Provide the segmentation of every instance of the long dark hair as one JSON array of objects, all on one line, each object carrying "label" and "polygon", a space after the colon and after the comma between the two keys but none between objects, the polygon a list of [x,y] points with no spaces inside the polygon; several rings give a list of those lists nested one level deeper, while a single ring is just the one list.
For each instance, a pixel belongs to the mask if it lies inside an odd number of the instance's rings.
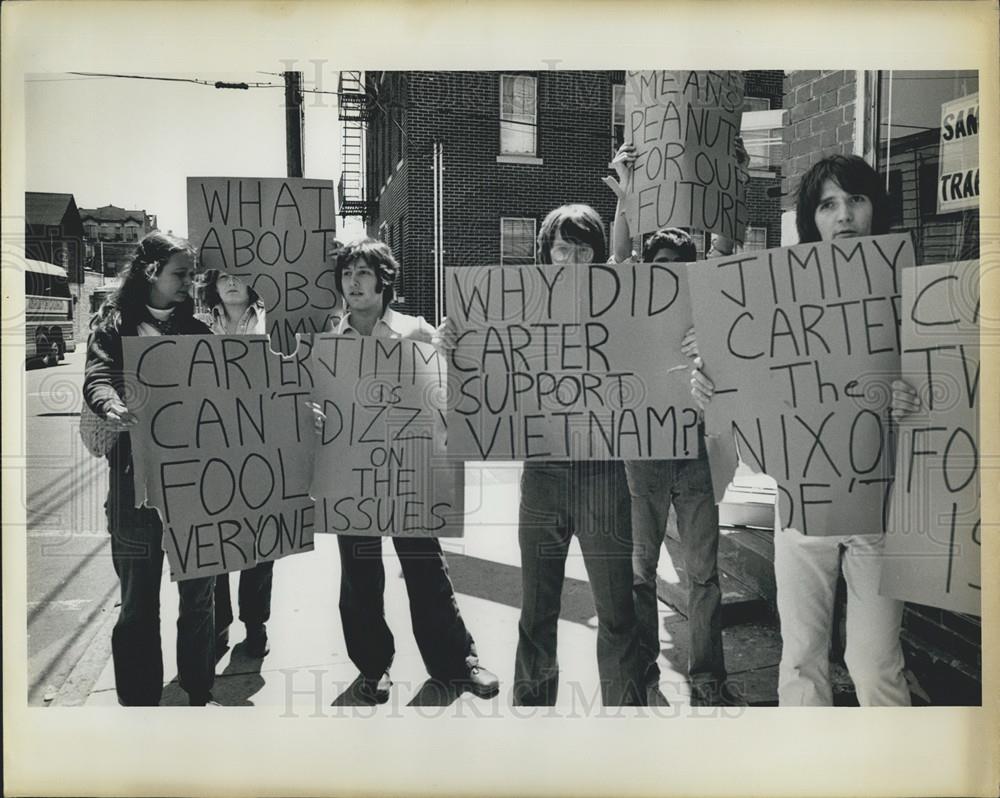
[{"label": "long dark hair", "polygon": [[599,264],[607,261],[607,241],[600,216],[592,207],[584,204],[567,204],[552,210],[543,221],[537,239],[540,262],[544,264],[551,264],[551,246],[557,234],[569,242],[590,247],[593,251],[593,262]]},{"label": "long dark hair", "polygon": [[867,196],[872,205],[871,235],[878,235],[888,232],[890,225],[889,199],[878,173],[859,156],[830,155],[824,158],[812,166],[802,177],[797,191],[796,224],[800,243],[820,242],[821,236],[815,224],[815,213],[820,201],[825,181],[831,180],[847,193]]},{"label": "long dark hair", "polygon": [[[187,240],[157,231],[146,235],[139,243],[131,260],[120,272],[121,283],[118,289],[110,294],[90,321],[92,329],[117,325],[129,328],[137,327],[145,317],[150,291],[150,278],[159,275],[172,256],[180,252],[195,257],[195,250]],[[194,309],[193,300],[189,297],[174,309],[175,318],[192,317]]]}]

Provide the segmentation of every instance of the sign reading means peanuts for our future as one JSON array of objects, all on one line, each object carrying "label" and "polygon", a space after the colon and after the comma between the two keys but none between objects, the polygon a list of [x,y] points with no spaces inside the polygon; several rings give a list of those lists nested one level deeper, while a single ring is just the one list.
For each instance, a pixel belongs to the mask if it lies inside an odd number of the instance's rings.
[{"label": "sign reading means peanuts for our future", "polygon": [[691,323],[686,264],[540,265],[509,267],[463,267],[448,269],[449,317],[459,333],[449,363],[448,428],[450,453],[469,460],[534,460],[685,459],[698,456],[698,415],[689,390],[690,365],[679,346]]},{"label": "sign reading means peanuts for our future", "polygon": [[902,376],[916,389],[922,407],[902,419],[900,426],[890,520],[883,560],[881,591],[900,599],[976,615],[981,615],[981,540],[978,401],[980,378],[979,339],[979,262],[969,261],[960,263],[928,265],[904,271],[902,285]]},{"label": "sign reading means peanuts for our future", "polygon": [[747,171],[736,164],[735,141],[740,131],[744,86],[739,72],[665,71],[626,71],[625,98],[625,139],[634,144],[636,151],[625,207],[630,231],[635,236],[667,227],[694,228],[723,235],[742,243],[748,218],[746,201]]},{"label": "sign reading means peanuts for our future", "polygon": [[218,269],[245,279],[263,300],[267,311],[268,331],[274,350],[288,354],[296,350],[296,333],[308,334],[325,331],[339,314],[340,300],[335,288],[333,263],[328,256],[335,234],[333,181],[295,178],[188,177],[187,185],[189,240],[197,248],[202,268]]},{"label": "sign reading means peanuts for our future", "polygon": [[133,409],[140,421],[131,431],[137,503],[157,508],[164,526],[163,544],[174,580],[229,572],[313,548],[313,533],[326,527],[308,493],[315,440],[312,414],[305,405],[313,385],[307,356],[284,357],[270,351],[266,336],[159,336],[123,338],[128,395],[137,397]]},{"label": "sign reading means peanuts for our future", "polygon": [[328,531],[360,535],[427,536],[446,537],[463,535],[464,463],[447,458],[444,407],[447,382],[446,357],[431,345],[412,340],[330,334],[314,337],[310,360],[315,381],[312,400],[319,405],[324,415],[311,492],[330,524]]},{"label": "sign reading means peanuts for our future", "polygon": [[706,433],[725,445],[736,445],[742,460],[754,470],[777,480],[781,524],[809,535],[875,534],[884,532],[893,473],[888,417],[892,382],[900,372],[900,272],[913,264],[913,248],[908,235],[890,235],[802,245],[710,260],[689,272],[696,335],[706,374],[717,386],[705,412]]}]

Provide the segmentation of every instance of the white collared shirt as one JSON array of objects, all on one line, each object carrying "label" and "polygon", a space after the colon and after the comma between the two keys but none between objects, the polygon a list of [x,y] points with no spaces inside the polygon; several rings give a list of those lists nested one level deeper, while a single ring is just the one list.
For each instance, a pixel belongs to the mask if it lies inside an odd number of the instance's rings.
[{"label": "white collared shirt", "polygon": [[[396,338],[405,338],[427,343],[431,343],[436,333],[436,329],[421,316],[413,316],[397,312],[387,307],[382,316],[376,323],[372,331],[373,337]],[[345,335],[360,334],[350,323],[350,312],[335,323],[332,332]]]}]

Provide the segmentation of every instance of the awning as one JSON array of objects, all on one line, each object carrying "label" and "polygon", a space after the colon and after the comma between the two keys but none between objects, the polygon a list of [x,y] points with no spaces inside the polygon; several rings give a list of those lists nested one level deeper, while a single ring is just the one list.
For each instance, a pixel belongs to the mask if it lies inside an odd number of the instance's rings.
[{"label": "awning", "polygon": [[32,272],[67,278],[67,271],[61,267],[47,262],[29,259],[25,259],[25,272]]}]

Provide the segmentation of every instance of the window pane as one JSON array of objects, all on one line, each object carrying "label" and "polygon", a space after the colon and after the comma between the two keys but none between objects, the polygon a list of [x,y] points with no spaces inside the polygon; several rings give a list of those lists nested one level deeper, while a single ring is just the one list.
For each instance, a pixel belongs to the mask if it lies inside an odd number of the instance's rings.
[{"label": "window pane", "polygon": [[536,149],[536,113],[535,78],[528,76],[501,76],[501,93],[500,150],[502,154],[535,155]]},{"label": "window pane", "polygon": [[529,264],[534,263],[534,219],[529,219],[501,218],[502,241],[501,262],[505,264]]},{"label": "window pane", "polygon": [[[963,203],[966,207],[954,209],[955,203],[942,203],[939,196],[942,152],[948,162],[950,155],[946,145],[958,143],[953,139],[944,142],[942,133],[944,106],[969,97],[965,113],[978,111],[978,73],[973,70],[885,71],[879,73],[878,90],[879,119],[878,136],[875,146],[878,169],[886,183],[890,197],[891,227],[892,231],[908,231],[913,234],[918,264],[979,258],[979,200]],[[969,173],[974,173],[979,135],[972,135],[959,140],[971,148]]]}]

